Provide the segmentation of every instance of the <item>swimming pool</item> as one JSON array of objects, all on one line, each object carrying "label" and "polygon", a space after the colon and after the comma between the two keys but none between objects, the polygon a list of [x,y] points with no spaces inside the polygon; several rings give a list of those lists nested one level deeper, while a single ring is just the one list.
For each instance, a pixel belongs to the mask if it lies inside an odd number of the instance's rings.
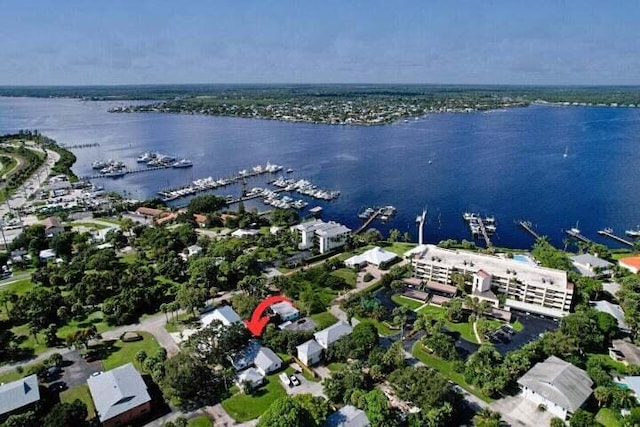
[{"label": "swimming pool", "polygon": [[535,263],[528,255],[522,254],[515,254],[514,256],[513,254],[513,259],[519,262],[528,264],[535,265]]}]

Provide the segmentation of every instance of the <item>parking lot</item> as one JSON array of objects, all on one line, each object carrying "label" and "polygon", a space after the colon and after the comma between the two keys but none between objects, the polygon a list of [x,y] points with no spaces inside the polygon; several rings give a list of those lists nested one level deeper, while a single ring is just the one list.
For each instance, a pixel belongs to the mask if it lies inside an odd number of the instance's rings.
[{"label": "parking lot", "polygon": [[498,333],[493,341],[495,347],[502,355],[519,348],[531,341],[539,337],[541,333],[557,329],[558,325],[557,321],[552,319],[525,313],[513,311],[512,314],[523,326],[522,331],[518,332],[512,331],[512,333],[502,331]]},{"label": "parking lot", "polygon": [[102,364],[100,361],[88,362],[83,358],[81,356],[78,351],[73,351],[65,355],[65,361],[63,371],[60,380],[65,382],[68,388],[70,388],[85,383],[92,373],[98,372],[103,370]]}]

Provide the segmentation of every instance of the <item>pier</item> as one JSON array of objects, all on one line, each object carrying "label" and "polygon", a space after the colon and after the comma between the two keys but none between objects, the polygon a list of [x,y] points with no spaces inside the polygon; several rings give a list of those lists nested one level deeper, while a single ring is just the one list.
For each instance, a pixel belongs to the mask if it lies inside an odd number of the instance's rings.
[{"label": "pier", "polygon": [[613,235],[613,230],[609,228],[606,228],[598,231],[598,234],[601,235],[608,237],[621,243],[634,248],[634,244],[631,242],[614,234]]},{"label": "pier", "polygon": [[149,167],[145,168],[131,169],[124,170],[120,172],[123,175],[117,174],[118,175],[100,174],[100,173],[92,175],[84,176],[79,179],[83,180],[87,180],[105,178],[118,178],[124,176],[124,175],[140,173],[159,170],[164,169],[171,168],[171,165],[162,165],[160,166]]},{"label": "pier", "polygon": [[[231,200],[227,202],[227,205],[231,205],[250,200],[258,198],[264,197],[263,194],[255,194],[253,195],[245,196],[235,199]],[[273,193],[280,193],[285,191],[285,189],[275,189],[277,190],[272,190]]]},{"label": "pier", "polygon": [[492,242],[491,242],[482,218],[478,216],[477,221],[477,223],[480,229],[482,235],[486,243],[486,246],[489,248],[493,246]]},{"label": "pier", "polygon": [[592,241],[583,235],[577,230],[569,229],[571,230],[566,230],[566,234],[583,242],[589,244],[593,243]]},{"label": "pier", "polygon": [[366,229],[378,216],[382,214],[383,210],[382,208],[375,211],[360,227],[353,232],[354,236],[360,233]]},{"label": "pier", "polygon": [[73,149],[80,149],[87,148],[98,147],[101,145],[98,143],[87,143],[85,144],[65,145],[60,145],[60,147],[68,150]]},{"label": "pier", "polygon": [[522,227],[522,228],[533,236],[536,240],[540,239],[540,235],[534,230],[531,222],[529,221],[524,221],[522,220],[517,223]]}]

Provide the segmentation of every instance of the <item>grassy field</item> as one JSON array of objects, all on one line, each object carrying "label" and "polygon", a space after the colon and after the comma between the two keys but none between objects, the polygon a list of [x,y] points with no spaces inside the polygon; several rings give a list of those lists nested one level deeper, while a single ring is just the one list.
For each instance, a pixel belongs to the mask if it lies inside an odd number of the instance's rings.
[{"label": "grassy field", "polygon": [[357,274],[355,270],[348,268],[343,268],[335,270],[330,275],[344,279],[347,284],[351,287],[355,287]]},{"label": "grassy field", "polygon": [[188,421],[187,427],[213,427],[213,423],[212,422],[208,417],[203,415],[203,416],[194,417]]},{"label": "grassy field", "polygon": [[407,306],[410,310],[414,311],[418,308],[425,304],[421,301],[403,296],[398,294],[394,294],[391,298],[396,304],[401,305]]},{"label": "grassy field", "polygon": [[607,408],[601,408],[596,415],[595,420],[599,423],[606,427],[621,427],[622,425],[619,417],[613,409]]},{"label": "grassy field", "polygon": [[100,230],[104,229],[109,228],[109,227],[103,224],[96,223],[92,222],[72,222],[69,224],[73,227],[83,227],[91,229]]},{"label": "grassy field", "polygon": [[328,311],[324,311],[326,312],[317,313],[310,316],[317,324],[316,329],[320,330],[330,326],[337,322],[339,320],[335,316]]},{"label": "grassy field", "polygon": [[111,327],[103,319],[103,315],[101,311],[97,311],[90,314],[86,319],[78,321],[79,320],[72,320],[67,324],[58,329],[57,335],[60,339],[64,341],[68,335],[80,329],[86,328],[92,324],[96,327],[98,333],[103,333]]},{"label": "grassy field", "polygon": [[143,338],[143,340],[132,342],[124,342],[120,340],[113,344],[114,351],[112,352],[102,361],[105,371],[112,369],[130,362],[132,362],[138,370],[142,370],[140,364],[135,360],[135,356],[138,351],[143,350],[150,356],[156,354],[160,347],[155,338],[150,333],[144,332],[138,332]]},{"label": "grassy field", "polygon": [[354,317],[363,323],[370,323],[374,325],[378,331],[379,335],[385,336],[392,335],[400,332],[400,329],[392,329],[386,324],[377,320],[369,318],[365,318],[356,315]]},{"label": "grassy field", "polygon": [[459,333],[462,338],[470,342],[478,344],[478,342],[473,331],[473,324],[470,322],[465,322],[457,323],[449,322],[445,317],[445,309],[443,308],[429,305],[425,307],[418,311],[418,313],[423,314],[430,314],[437,318],[444,320],[446,328],[453,332]]},{"label": "grassy field", "polygon": [[438,371],[443,375],[459,385],[461,387],[488,403],[494,400],[485,395],[477,388],[466,383],[462,374],[454,371],[452,367],[452,363],[426,353],[423,349],[421,344],[417,343],[414,347],[413,352],[413,356],[424,363],[428,366]]},{"label": "grassy field", "polygon": [[0,291],[10,293],[14,293],[18,295],[23,295],[34,286],[30,278],[26,278],[7,283],[7,284],[0,286]]},{"label": "grassy field", "polygon": [[384,246],[383,249],[394,253],[400,257],[402,257],[407,251],[416,247],[417,245],[413,243],[407,243],[395,242],[388,246]]},{"label": "grassy field", "polygon": [[251,395],[247,395],[242,393],[238,393],[222,402],[222,406],[226,410],[228,414],[238,422],[242,422],[257,418],[276,400],[282,397],[286,396],[286,392],[278,380],[278,374],[267,376],[267,384],[257,390]]},{"label": "grassy field", "polygon": [[102,217],[100,218],[96,218],[98,219],[102,222],[112,223],[113,224],[119,226],[123,225],[122,224],[121,220],[112,218]]},{"label": "grassy field", "polygon": [[611,369],[613,372],[623,374],[627,373],[627,368],[623,363],[615,361],[607,354],[587,353],[587,364],[589,360],[596,359]]},{"label": "grassy field", "polygon": [[76,399],[81,400],[87,406],[88,414],[87,419],[91,419],[95,417],[95,408],[92,400],[90,394],[89,389],[87,384],[82,384],[71,388],[60,393],[60,398],[61,402],[71,403]]},{"label": "grassy field", "polygon": [[328,363],[327,368],[332,372],[337,372],[343,370],[348,365],[345,363],[337,362],[333,362],[329,364]]}]

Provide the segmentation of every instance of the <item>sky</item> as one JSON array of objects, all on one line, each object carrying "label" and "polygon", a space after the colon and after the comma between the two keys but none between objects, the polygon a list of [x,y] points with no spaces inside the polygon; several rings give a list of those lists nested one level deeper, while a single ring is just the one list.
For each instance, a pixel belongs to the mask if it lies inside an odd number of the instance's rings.
[{"label": "sky", "polygon": [[637,0],[596,1],[586,0],[470,0],[329,0],[309,1],[277,0],[100,1],[0,0],[0,85],[61,85],[203,83],[376,83],[590,85],[640,85],[640,5]]}]

